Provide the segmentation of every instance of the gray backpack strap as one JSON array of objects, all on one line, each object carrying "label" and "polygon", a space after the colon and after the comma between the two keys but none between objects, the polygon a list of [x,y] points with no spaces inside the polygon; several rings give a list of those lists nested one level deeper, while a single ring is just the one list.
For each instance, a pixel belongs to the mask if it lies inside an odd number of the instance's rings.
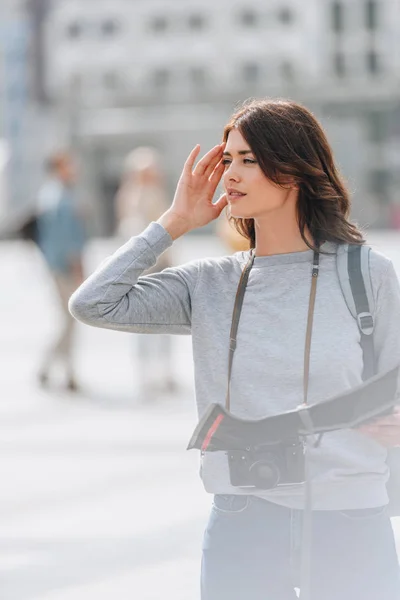
[{"label": "gray backpack strap", "polygon": [[[369,265],[370,248],[366,246],[343,245],[338,247],[337,262],[337,271],[343,294],[350,312],[357,321],[361,334],[360,344],[362,348],[364,362],[363,381],[376,374],[376,367],[373,338],[375,305],[372,289]],[[387,483],[387,490],[389,498],[388,512],[389,516],[400,516],[400,448],[389,448],[387,462],[390,472],[390,477]]]},{"label": "gray backpack strap", "polygon": [[343,295],[350,312],[357,322],[361,336],[360,343],[362,348],[364,365],[363,374],[363,381],[371,377],[376,373],[373,332],[374,328],[374,322],[375,304],[372,290],[369,261],[370,247],[363,245],[353,245],[345,244],[338,247],[337,258],[337,271]]}]

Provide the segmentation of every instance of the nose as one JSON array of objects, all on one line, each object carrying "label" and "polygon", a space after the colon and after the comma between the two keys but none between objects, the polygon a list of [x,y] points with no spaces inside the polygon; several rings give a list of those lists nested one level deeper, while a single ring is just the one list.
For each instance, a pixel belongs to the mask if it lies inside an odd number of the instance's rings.
[{"label": "nose", "polygon": [[238,173],[237,170],[233,164],[233,162],[231,162],[226,169],[224,175],[224,180],[225,184],[226,184],[233,181],[238,182],[240,178]]}]

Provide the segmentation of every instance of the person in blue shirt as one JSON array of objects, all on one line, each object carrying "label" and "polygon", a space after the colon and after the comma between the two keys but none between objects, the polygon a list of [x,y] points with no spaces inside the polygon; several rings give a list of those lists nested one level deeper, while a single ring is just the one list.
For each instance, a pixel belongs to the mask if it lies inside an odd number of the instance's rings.
[{"label": "person in blue shirt", "polygon": [[41,385],[46,385],[49,381],[50,373],[54,363],[58,361],[63,364],[66,376],[66,388],[71,391],[77,391],[78,387],[74,371],[72,354],[74,326],[74,321],[68,310],[68,300],[72,293],[83,282],[82,254],[86,240],[86,236],[83,221],[77,211],[74,191],[76,180],[76,168],[72,157],[66,152],[57,152],[52,155],[48,162],[49,178],[39,190],[37,212],[37,241],[48,267],[56,289],[62,313],[64,317],[64,325],[57,338],[45,354],[39,373],[39,381]]}]

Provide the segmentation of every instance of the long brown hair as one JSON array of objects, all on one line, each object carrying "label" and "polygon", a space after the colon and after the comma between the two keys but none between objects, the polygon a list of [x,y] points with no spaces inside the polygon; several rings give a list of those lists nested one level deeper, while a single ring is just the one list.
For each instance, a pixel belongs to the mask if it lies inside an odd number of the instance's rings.
[{"label": "long brown hair", "polygon": [[[269,180],[279,185],[286,179],[295,183],[299,189],[297,208],[298,223],[302,238],[310,248],[317,249],[319,244],[325,241],[341,243],[363,244],[365,240],[357,226],[349,221],[350,205],[350,196],[334,162],[332,150],[321,126],[310,111],[294,101],[277,99],[249,100],[234,114],[224,130],[223,138],[226,142],[231,130],[237,129],[249,145],[261,169]],[[255,230],[254,219],[231,218],[238,232],[249,240],[251,249],[255,247]],[[306,238],[306,227],[312,236],[313,245]]]}]

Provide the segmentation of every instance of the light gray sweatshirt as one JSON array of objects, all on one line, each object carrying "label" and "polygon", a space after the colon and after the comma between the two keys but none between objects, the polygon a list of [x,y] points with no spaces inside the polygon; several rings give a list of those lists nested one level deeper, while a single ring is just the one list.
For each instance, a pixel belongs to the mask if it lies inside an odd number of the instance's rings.
[{"label": "light gray sweatshirt", "polygon": [[[150,276],[141,276],[172,243],[171,237],[161,225],[153,222],[141,235],[132,238],[100,266],[71,297],[70,310],[74,317],[89,325],[129,332],[183,334],[192,335],[197,405],[200,417],[210,403],[224,403],[226,394],[229,339],[232,313],[238,282],[249,252],[240,252],[228,257],[197,260]],[[245,295],[232,374],[231,412],[241,418],[256,419],[297,407],[302,401],[304,348],[311,278],[313,251],[256,257]],[[318,402],[361,383],[363,364],[359,330],[345,303],[336,271],[336,244],[326,243],[321,249],[331,254],[321,254],[313,327],[308,402]],[[388,503],[385,482],[388,476],[385,447],[356,430],[342,430],[325,434],[320,447],[310,450],[314,510],[333,510],[374,507]],[[375,341],[379,372],[385,372],[400,363],[400,291],[392,261],[374,250],[371,254],[371,275],[376,304]],[[228,494],[248,494],[250,489],[231,487],[227,459],[225,452],[207,453],[202,457],[201,476],[206,492]],[[292,508],[303,508],[304,490],[302,484],[267,491],[251,490],[253,494]]]}]

